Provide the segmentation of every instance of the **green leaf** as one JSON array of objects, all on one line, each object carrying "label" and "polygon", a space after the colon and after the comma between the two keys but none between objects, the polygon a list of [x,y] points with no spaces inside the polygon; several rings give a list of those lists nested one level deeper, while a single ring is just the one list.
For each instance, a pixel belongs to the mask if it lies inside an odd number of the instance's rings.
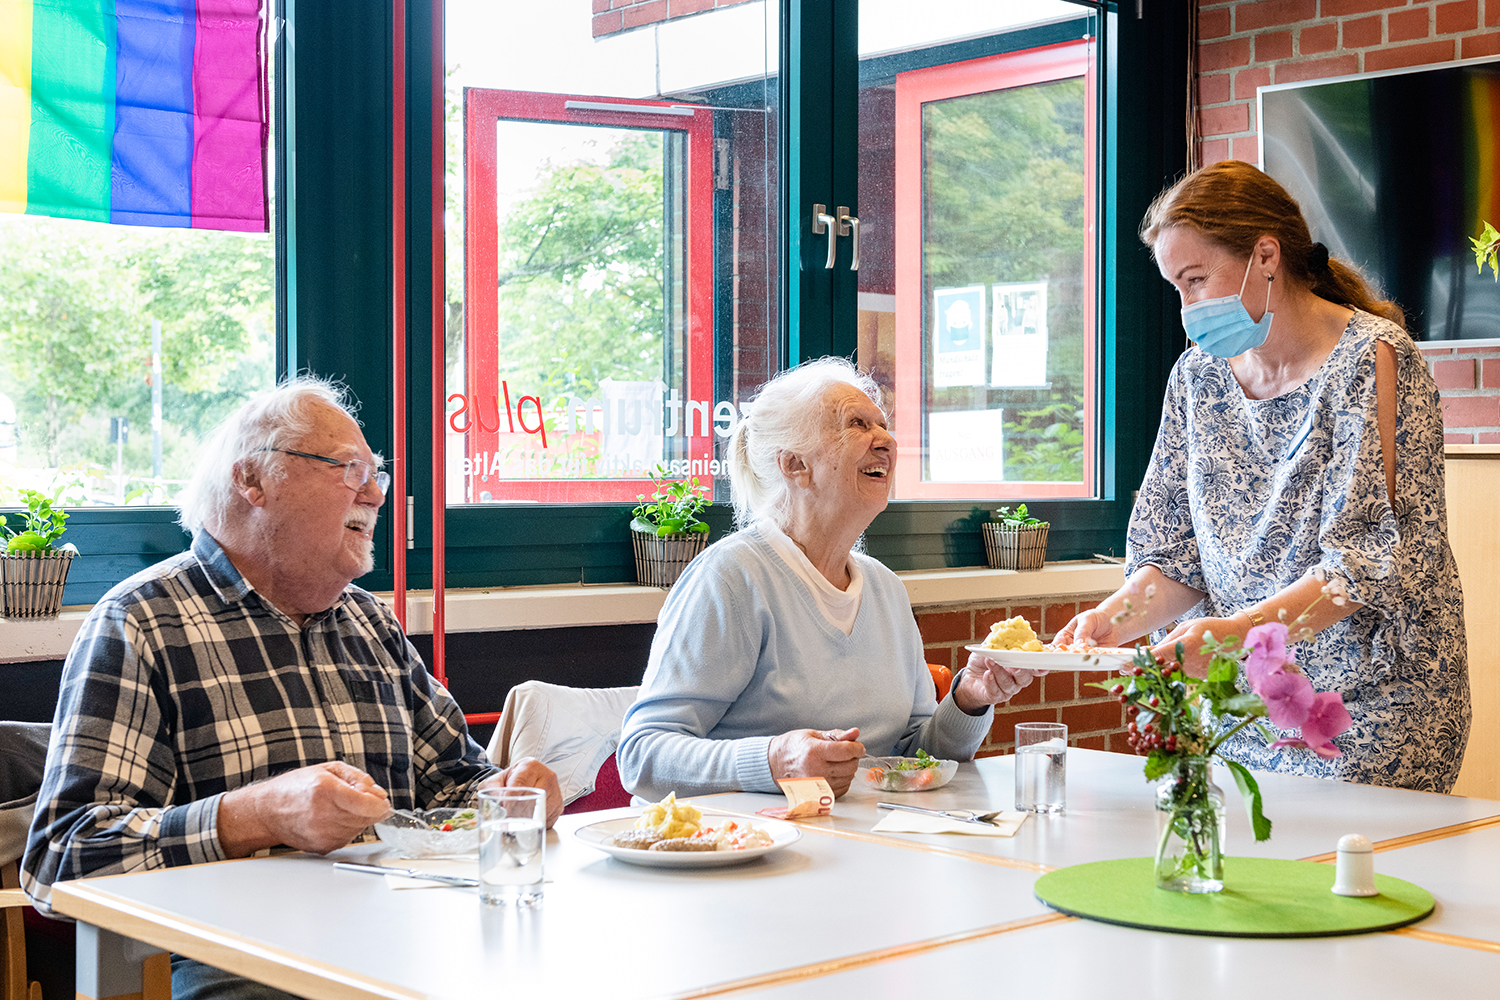
[{"label": "green leaf", "polygon": [[1496,281],[1500,281],[1500,232],[1490,223],[1485,221],[1483,234],[1478,238],[1470,238],[1475,253],[1478,269],[1481,275],[1486,264],[1491,267]]},{"label": "green leaf", "polygon": [[1237,693],[1232,696],[1223,699],[1216,706],[1218,711],[1231,713],[1240,716],[1264,716],[1267,712],[1266,707],[1260,697],[1252,693]]},{"label": "green leaf", "polygon": [[1144,769],[1145,778],[1149,781],[1158,779],[1169,773],[1174,767],[1177,755],[1158,749],[1151,751],[1147,757]]},{"label": "green leaf", "polygon": [[1234,660],[1216,656],[1211,662],[1204,679],[1206,683],[1212,684],[1225,683],[1232,683],[1238,674],[1238,663]]},{"label": "green leaf", "polygon": [[1261,793],[1257,783],[1249,771],[1240,763],[1230,760],[1225,760],[1240,792],[1246,802],[1249,819],[1257,841],[1265,841],[1271,837],[1272,823],[1264,814]]}]

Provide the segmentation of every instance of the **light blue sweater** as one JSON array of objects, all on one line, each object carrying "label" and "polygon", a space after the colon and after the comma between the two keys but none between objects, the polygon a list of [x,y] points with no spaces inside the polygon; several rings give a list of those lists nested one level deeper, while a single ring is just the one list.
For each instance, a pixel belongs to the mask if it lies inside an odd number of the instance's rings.
[{"label": "light blue sweater", "polygon": [[858,729],[868,755],[914,755],[919,748],[939,757],[969,760],[990,727],[992,712],[969,717],[948,697],[938,705],[906,590],[894,573],[869,556],[854,553],[866,581],[852,634],[847,636],[822,617],[808,588],[753,527],[717,542],[691,563],[671,591],[661,613],[641,691],[625,719],[617,760],[625,788],[640,796],[656,800],[673,790],[680,796],[735,790],[779,792],[768,765],[770,738],[797,729]]}]

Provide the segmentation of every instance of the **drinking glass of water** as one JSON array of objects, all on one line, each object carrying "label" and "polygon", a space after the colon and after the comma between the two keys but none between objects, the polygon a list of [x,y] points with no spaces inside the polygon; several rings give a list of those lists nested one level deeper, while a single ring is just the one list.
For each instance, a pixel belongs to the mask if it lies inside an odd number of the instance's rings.
[{"label": "drinking glass of water", "polygon": [[1059,813],[1064,810],[1067,737],[1067,725],[1059,723],[1020,723],[1015,726],[1015,809],[1037,813]]},{"label": "drinking glass of water", "polygon": [[481,898],[485,904],[528,907],[541,903],[543,888],[546,806],[544,789],[525,787],[483,789],[479,794],[479,876]]}]

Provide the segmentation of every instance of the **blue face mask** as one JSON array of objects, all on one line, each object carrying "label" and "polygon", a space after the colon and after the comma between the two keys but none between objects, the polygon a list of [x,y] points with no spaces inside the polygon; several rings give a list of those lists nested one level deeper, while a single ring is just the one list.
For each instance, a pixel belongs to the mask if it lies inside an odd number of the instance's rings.
[{"label": "blue face mask", "polygon": [[1183,307],[1181,311],[1182,322],[1189,338],[1206,352],[1216,357],[1231,358],[1261,346],[1269,335],[1274,315],[1269,309],[1270,288],[1274,277],[1268,277],[1266,304],[1264,313],[1259,323],[1252,320],[1242,301],[1243,292],[1254,259],[1253,255],[1247,266],[1240,293],[1219,298],[1196,302]]}]

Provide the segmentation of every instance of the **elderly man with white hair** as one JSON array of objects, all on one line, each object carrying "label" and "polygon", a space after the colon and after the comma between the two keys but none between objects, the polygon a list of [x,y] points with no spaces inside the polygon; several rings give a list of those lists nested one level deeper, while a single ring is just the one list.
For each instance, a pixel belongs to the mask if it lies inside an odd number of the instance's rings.
[{"label": "elderly man with white hair", "polygon": [[[22,865],[22,886],[45,912],[53,882],[85,876],[238,858],[281,845],[322,854],[346,845],[393,809],[469,804],[483,783],[541,786],[548,792],[549,822],[562,810],[554,775],[532,759],[500,772],[483,757],[451,695],[432,679],[387,606],[350,582],[373,569],[373,528],[391,480],[366,442],[340,386],[303,376],[243,405],[206,444],[192,482],[180,500],[181,524],[194,533],[191,548],[121,582],[95,604],[67,656],[42,790]],[[245,995],[199,967],[184,981],[181,959],[174,960],[174,995]]]},{"label": "elderly man with white hair", "polygon": [[777,779],[823,776],[839,796],[848,790],[861,755],[914,755],[918,748],[940,758],[970,759],[990,727],[993,705],[1012,698],[1035,675],[976,657],[959,673],[948,696],[938,703],[907,593],[895,573],[855,548],[872,519],[887,505],[897,448],[879,404],[879,386],[842,359],[824,358],[785,372],[766,385],[731,440],[730,476],[738,532],[712,546],[690,564],[675,584],[661,613],[639,697],[627,714],[617,757],[625,787],[648,798],[737,790],[777,792]]}]

